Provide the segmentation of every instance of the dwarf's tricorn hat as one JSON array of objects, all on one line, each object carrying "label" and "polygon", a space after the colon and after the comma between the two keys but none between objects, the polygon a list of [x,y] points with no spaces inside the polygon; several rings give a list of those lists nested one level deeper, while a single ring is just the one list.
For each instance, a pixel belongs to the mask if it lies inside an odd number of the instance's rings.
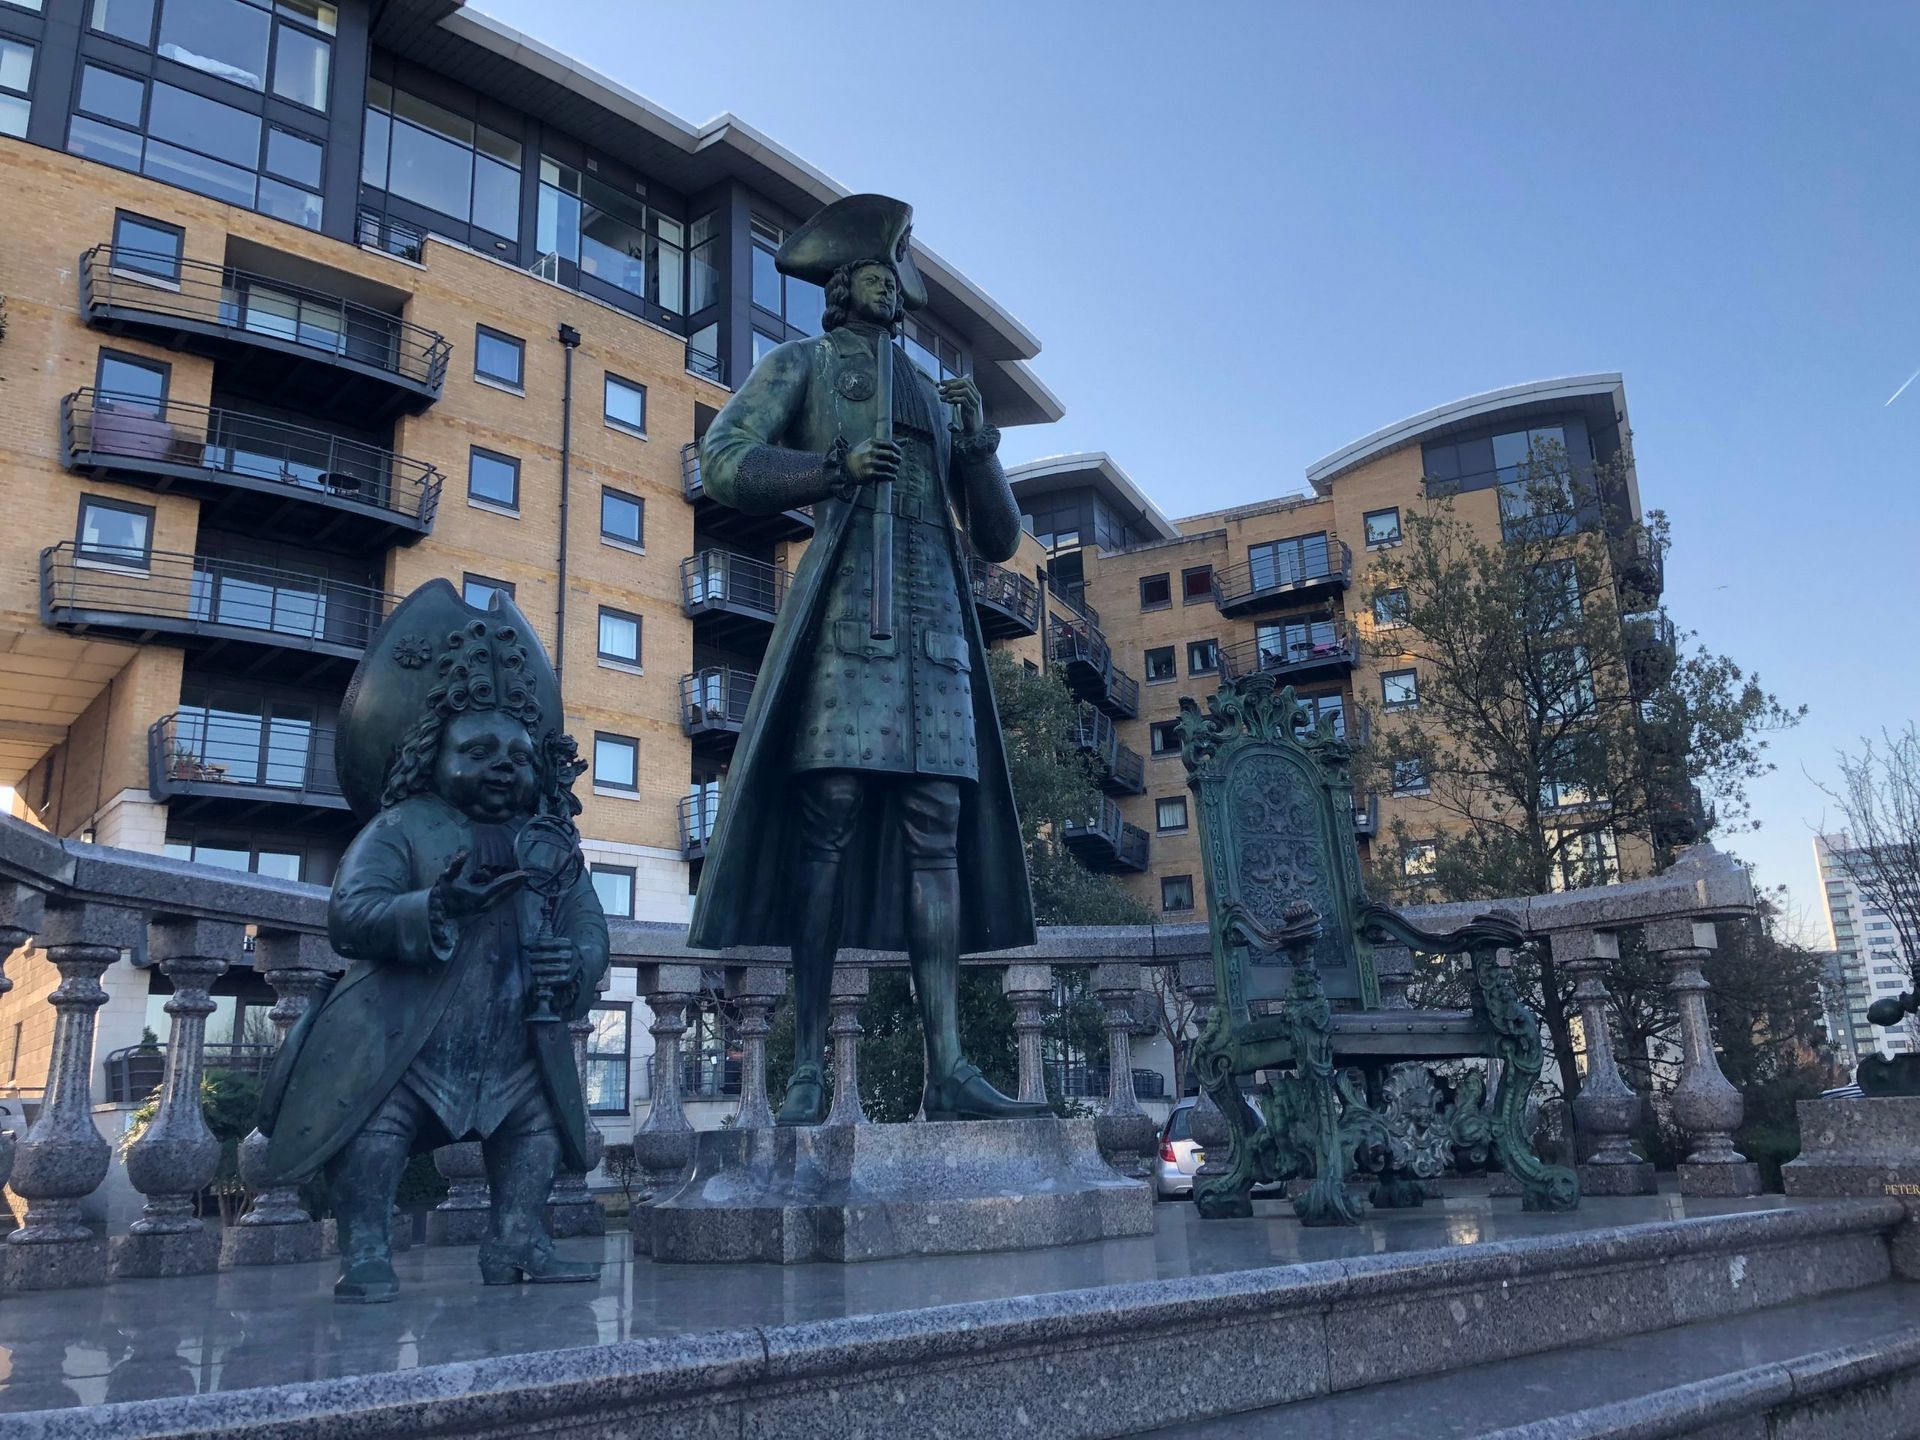
[{"label": "dwarf's tricorn hat", "polygon": [[890,261],[898,276],[904,308],[923,309],[928,303],[927,290],[911,254],[912,208],[905,202],[877,194],[858,194],[830,203],[788,236],[775,257],[776,267],[785,274],[823,286],[841,266],[869,261]]},{"label": "dwarf's tricorn hat", "polygon": [[485,612],[468,605],[448,581],[439,577],[420,586],[402,601],[376,632],[353,675],[340,709],[335,761],[341,787],[356,816],[364,822],[378,813],[393,761],[430,707],[443,718],[467,711],[500,710],[525,723],[539,755],[546,755],[545,737],[559,733],[565,719],[556,675],[530,623],[505,594],[495,591]]}]

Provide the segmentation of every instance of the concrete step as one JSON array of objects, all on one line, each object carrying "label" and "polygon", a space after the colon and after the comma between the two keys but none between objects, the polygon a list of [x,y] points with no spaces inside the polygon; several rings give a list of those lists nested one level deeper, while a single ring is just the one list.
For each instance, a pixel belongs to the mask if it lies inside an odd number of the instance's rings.
[{"label": "concrete step", "polygon": [[1823,1299],[1809,1300],[1592,1345],[1585,1345],[1152,1432],[1155,1436],[1201,1440],[1401,1440],[1414,1428],[1426,1440],[1664,1440],[1668,1437],[1711,1436],[1713,1440],[1745,1440],[1842,1435],[1858,1440],[1912,1436],[1920,1431],[1920,1286],[1898,1280]]},{"label": "concrete step", "polygon": [[1032,1434],[1059,1437],[1119,1436],[1702,1323],[1883,1285],[1891,1276],[1888,1235],[1906,1216],[1896,1199],[1782,1205],[1637,1224],[1568,1228],[1517,1238],[1097,1286],[1091,1288],[511,1355],[295,1385],[8,1417],[4,1433],[29,1440],[128,1440],[228,1433],[285,1440],[415,1440],[442,1435],[752,1434],[762,1440],[860,1434],[903,1440]]}]

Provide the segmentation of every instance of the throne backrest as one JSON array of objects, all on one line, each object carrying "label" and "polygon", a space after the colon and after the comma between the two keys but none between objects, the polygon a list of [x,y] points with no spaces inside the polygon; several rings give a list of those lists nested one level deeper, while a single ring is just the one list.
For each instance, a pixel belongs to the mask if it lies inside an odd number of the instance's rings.
[{"label": "throne backrest", "polygon": [[1304,900],[1321,916],[1322,934],[1312,953],[1328,997],[1344,1008],[1376,1008],[1380,1001],[1371,948],[1354,921],[1366,902],[1354,838],[1348,749],[1331,722],[1262,673],[1220,687],[1204,708],[1183,697],[1178,728],[1196,809],[1220,1003],[1233,1021],[1246,1021],[1255,1003],[1282,998],[1293,978],[1286,957],[1235,922],[1242,915],[1261,929],[1278,932],[1286,906]]}]

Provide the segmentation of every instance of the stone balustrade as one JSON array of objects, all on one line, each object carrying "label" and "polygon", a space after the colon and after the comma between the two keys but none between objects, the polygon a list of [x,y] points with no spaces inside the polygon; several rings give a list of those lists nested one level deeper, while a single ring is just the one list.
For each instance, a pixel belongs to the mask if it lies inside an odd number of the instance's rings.
[{"label": "stone balustrade", "polygon": [[[313,1258],[325,1241],[294,1187],[260,1187],[247,1214],[217,1248],[191,1210],[210,1173],[195,1098],[202,1072],[207,988],[227,966],[254,966],[281,1000],[271,1014],[282,1036],[342,965],[326,944],[326,890],[47,837],[26,824],[0,816],[0,996],[12,987],[5,964],[26,946],[36,947],[59,977],[45,1001],[54,1013],[46,1089],[23,1136],[0,1136],[0,1160],[27,1212],[4,1246],[4,1286],[20,1290],[101,1283],[110,1275],[108,1239],[83,1220],[81,1204],[105,1178],[111,1155],[91,1113],[94,1013],[107,999],[101,976],[129,951],[160,967],[174,982],[166,1076],[151,1129],[129,1156],[129,1175],[148,1201],[144,1214],[112,1250],[119,1274],[173,1273],[218,1264],[273,1264]],[[1714,923],[1751,915],[1755,899],[1744,869],[1703,845],[1658,878],[1607,887],[1477,905],[1414,907],[1408,917],[1426,929],[1448,929],[1492,908],[1510,912],[1575,978],[1590,1084],[1576,1111],[1591,1174],[1604,1170],[1615,1194],[1643,1186],[1644,1165],[1626,1139],[1640,1102],[1621,1075],[1606,1027],[1606,974],[1623,932],[1637,931],[1668,966],[1680,1024],[1683,1076],[1672,1097],[1674,1116],[1693,1141],[1681,1178],[1689,1194],[1741,1194],[1755,1186],[1754,1168],[1732,1146],[1742,1103],[1713,1058],[1700,962],[1715,944]],[[1087,970],[1106,1019],[1108,1091],[1098,1117],[1109,1158],[1140,1174],[1152,1158],[1153,1125],[1134,1092],[1130,1053],[1146,966],[1175,969],[1203,1024],[1215,998],[1206,925],[1044,929],[1033,947],[966,957],[966,963],[999,968],[1014,1011],[1020,1097],[1044,1096],[1041,1035],[1058,970]],[[702,952],[688,948],[681,925],[611,921],[613,963],[633,971],[655,1041],[650,1105],[633,1138],[646,1192],[676,1184],[691,1155],[692,1128],[682,1103],[679,1049],[690,1006],[720,978],[737,1015],[743,1067],[739,1124],[753,1129],[771,1123],[765,1039],[785,982],[785,951]],[[836,1117],[864,1119],[857,1069],[858,1016],[870,969],[905,966],[904,955],[847,951],[832,1001]],[[438,1231],[467,1234],[484,1206],[484,1177],[469,1155],[446,1154],[441,1169],[457,1187]],[[1410,962],[1384,956],[1386,1003],[1404,1005]],[[241,1145],[242,1175],[257,1181],[258,1136]],[[556,1189],[560,1209],[579,1209],[581,1176]],[[1220,1120],[1203,1101],[1194,1132],[1205,1143]]]}]

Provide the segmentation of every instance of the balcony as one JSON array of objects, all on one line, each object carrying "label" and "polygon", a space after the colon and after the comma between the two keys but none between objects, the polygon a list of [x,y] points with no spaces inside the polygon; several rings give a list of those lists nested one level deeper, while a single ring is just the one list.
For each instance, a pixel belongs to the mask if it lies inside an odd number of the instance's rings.
[{"label": "balcony", "polygon": [[[138,1105],[149,1099],[164,1081],[168,1046],[164,1043],[120,1049],[107,1054],[103,1062],[106,1084],[106,1101],[110,1104]],[[278,1050],[274,1044],[207,1043],[202,1047],[204,1071],[228,1071],[259,1078],[264,1077]]]},{"label": "balcony", "polygon": [[728,650],[762,650],[785,596],[790,577],[786,568],[717,548],[704,551],[681,562],[683,612],[697,623],[700,640]]},{"label": "balcony", "polygon": [[1658,605],[1664,588],[1664,553],[1651,527],[1639,524],[1612,538],[1612,551],[1621,608],[1628,612],[1649,610]]},{"label": "balcony", "polygon": [[685,350],[685,369],[694,375],[718,385],[726,386],[725,367],[718,357],[695,348],[692,344],[688,343]]},{"label": "balcony", "polygon": [[206,652],[227,651],[229,667],[240,673],[270,673],[289,678],[314,675],[359,660],[370,637],[395,601],[387,592],[318,575],[186,553],[152,552],[142,557],[87,550],[67,540],[41,552],[42,617],[45,624],[70,632],[145,643],[165,637]]},{"label": "balcony", "polygon": [[1039,587],[1033,580],[998,565],[975,558],[969,564],[970,583],[983,633],[988,640],[1032,637],[1038,633],[1041,604]]},{"label": "balcony", "polygon": [[1138,753],[1120,742],[1112,717],[1084,702],[1078,709],[1075,730],[1075,747],[1093,761],[1095,783],[1109,795],[1144,794],[1144,762]]},{"label": "balcony", "polygon": [[1222,678],[1229,683],[1248,673],[1268,673],[1284,684],[1304,683],[1350,673],[1359,661],[1359,640],[1344,618],[1281,628],[1281,633],[1256,637],[1219,648]]},{"label": "balcony", "polygon": [[1089,702],[1116,719],[1138,717],[1139,687],[1137,680],[1114,667],[1109,645],[1097,627],[1084,618],[1054,614],[1048,616],[1050,662],[1059,667],[1070,690],[1081,700]]},{"label": "balcony", "polygon": [[750,514],[722,504],[706,496],[701,477],[701,465],[697,441],[682,446],[681,460],[684,496],[695,509],[695,524],[701,535],[744,548],[752,548],[811,537],[815,528],[811,507],[803,506],[771,514]]},{"label": "balcony", "polygon": [[1379,802],[1377,794],[1368,794],[1363,801],[1356,792],[1353,798],[1354,829],[1356,836],[1370,839],[1379,833]]},{"label": "balcony", "polygon": [[1123,820],[1118,806],[1112,799],[1104,799],[1094,814],[1084,820],[1067,822],[1063,838],[1066,846],[1086,867],[1099,873],[1144,872],[1148,864],[1149,840],[1144,830]]},{"label": "balcony", "polygon": [[[204,354],[243,360],[256,386],[309,410],[364,417],[420,412],[440,398],[451,346],[440,334],[344,297],[233,267],[122,250],[103,243],[87,251],[79,260],[79,295],[82,317],[93,327]],[[177,271],[177,278],[164,278],[153,271]]]},{"label": "balcony", "polygon": [[681,706],[684,732],[698,744],[703,741],[717,741],[720,749],[729,749],[741,730],[756,680],[755,672],[728,667],[709,667],[681,678]]},{"label": "balcony", "polygon": [[67,469],[124,483],[195,495],[208,502],[201,519],[229,530],[332,548],[410,543],[430,532],[443,478],[433,465],[321,431],[256,416],[202,406],[99,395],[89,387],[65,396],[61,403],[62,458]]},{"label": "balcony", "polygon": [[717,820],[719,797],[717,784],[697,787],[679,801],[679,822],[683,857],[690,861],[703,860]]},{"label": "balcony", "polygon": [[1666,685],[1673,677],[1678,659],[1676,630],[1670,618],[1663,614],[1624,617],[1622,624],[1622,644],[1628,668],[1630,687],[1635,696],[1644,697]]},{"label": "balcony", "polygon": [[1284,543],[1242,565],[1214,570],[1215,603],[1223,616],[1247,615],[1305,601],[1337,596],[1351,583],[1352,551],[1331,532]]},{"label": "balcony", "polygon": [[165,716],[149,728],[149,790],[153,799],[173,804],[173,813],[184,818],[217,818],[236,824],[283,811],[279,807],[298,806],[339,813],[343,819],[349,809],[336,776],[333,730],[316,725],[311,718],[287,715],[257,717],[218,712],[191,712]]}]

